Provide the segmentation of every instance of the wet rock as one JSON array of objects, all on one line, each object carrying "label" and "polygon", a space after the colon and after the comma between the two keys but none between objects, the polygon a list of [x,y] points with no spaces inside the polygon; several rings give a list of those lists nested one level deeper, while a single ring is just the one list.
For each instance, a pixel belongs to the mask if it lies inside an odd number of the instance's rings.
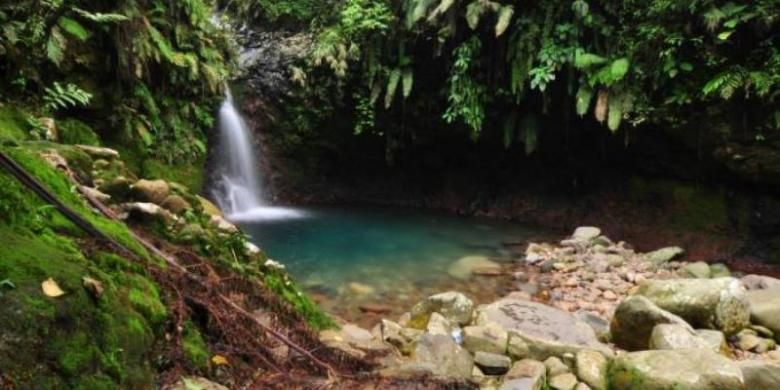
[{"label": "wet rock", "polygon": [[454,324],[466,325],[471,321],[474,305],[471,300],[461,293],[453,291],[437,294],[430,296],[417,304],[412,308],[409,326],[418,329],[424,329],[432,312],[438,312]]},{"label": "wet rock", "polygon": [[676,324],[693,332],[692,328],[680,317],[660,308],[648,299],[642,296],[629,296],[617,308],[612,319],[610,326],[612,338],[616,345],[630,351],[645,350],[648,346],[652,332],[657,324]]},{"label": "wet rock", "polygon": [[160,205],[166,209],[174,213],[179,215],[183,213],[188,210],[192,209],[192,206],[182,197],[178,195],[170,195],[164,199]]},{"label": "wet rock", "polygon": [[769,329],[776,334],[780,334],[780,287],[773,287],[768,289],[748,291],[746,295],[750,306],[750,316],[753,322]]},{"label": "wet rock", "polygon": [[431,367],[431,371],[435,374],[447,377],[467,379],[471,376],[473,364],[472,358],[467,351],[456,344],[450,336],[440,335],[423,334],[419,339],[413,352],[412,357],[416,363]]},{"label": "wet rock", "polygon": [[606,374],[608,362],[604,355],[598,352],[587,350],[581,350],[576,355],[576,374],[579,379],[593,389],[598,390],[603,390],[607,388],[607,383]]},{"label": "wet rock", "polygon": [[356,282],[350,282],[347,286],[349,291],[357,295],[370,295],[374,293],[375,289],[371,286],[362,283]]},{"label": "wet rock", "polygon": [[659,324],[654,327],[650,337],[648,348],[657,350],[676,349],[683,349],[700,348],[711,349],[709,344],[698,336],[697,334],[688,327],[677,324]]},{"label": "wet rock", "polygon": [[467,326],[463,328],[463,347],[470,351],[475,352],[480,351],[503,354],[507,352],[508,336],[506,331],[499,326],[492,324],[488,324],[483,326]]},{"label": "wet rock", "polygon": [[654,264],[659,265],[666,263],[680,256],[684,253],[684,249],[679,247],[673,246],[675,247],[668,247],[662,248],[652,252],[646,253],[645,256],[647,260]]},{"label": "wet rock", "polygon": [[734,389],[744,389],[743,374],[736,364],[723,356],[704,349],[688,349],[686,350],[661,350],[633,352],[618,356],[610,367],[608,375],[611,379],[610,388],[617,390],[639,389],[646,390],[662,390],[679,388],[689,390]]},{"label": "wet rock", "polygon": [[445,317],[438,313],[434,312],[430,316],[429,320],[426,326],[427,333],[434,334],[438,334],[450,336],[452,331],[452,324]]},{"label": "wet rock", "polygon": [[549,387],[554,390],[574,390],[578,383],[578,381],[575,375],[570,373],[566,373],[557,375],[551,377],[549,381]]},{"label": "wet rock", "polygon": [[704,329],[697,329],[696,332],[699,337],[705,342],[710,350],[720,353],[726,356],[730,356],[730,352],[725,335],[721,332],[716,330]]},{"label": "wet rock", "polygon": [[479,351],[474,354],[474,362],[481,370],[485,375],[503,375],[508,371],[512,363],[511,359],[505,355]]},{"label": "wet rock", "polygon": [[700,261],[698,262],[690,263],[685,265],[680,271],[683,276],[693,278],[706,279],[710,278],[711,274],[710,266],[706,262]]},{"label": "wet rock", "polygon": [[476,272],[484,273],[486,272],[501,273],[501,265],[491,260],[484,256],[468,256],[459,259],[450,266],[447,271],[449,275],[457,279],[463,280],[467,280]]},{"label": "wet rock", "polygon": [[722,331],[727,335],[731,335],[748,326],[750,318],[750,307],[744,289],[739,281],[733,278],[719,278],[715,279],[687,279],[653,280],[644,283],[636,293],[645,296],[661,308],[678,315],[694,326],[701,328],[717,329]]},{"label": "wet rock", "polygon": [[761,275],[750,274],[745,276],[740,279],[743,284],[747,290],[759,290],[773,288],[780,288],[780,279],[770,277]]},{"label": "wet rock", "polygon": [[773,362],[758,361],[752,360],[738,362],[739,367],[743,375],[746,389],[780,389],[780,364]]},{"label": "wet rock", "polygon": [[590,241],[595,239],[601,235],[601,230],[596,227],[592,227],[587,226],[581,227],[576,228],[572,236],[573,239],[583,241]]},{"label": "wet rock", "polygon": [[170,188],[167,182],[163,180],[147,180],[143,179],[134,183],[131,187],[131,192],[135,199],[146,202],[150,202],[159,205],[170,195]]},{"label": "wet rock", "polygon": [[115,150],[109,148],[92,146],[84,145],[75,145],[76,148],[84,152],[90,156],[97,159],[106,159],[111,160],[119,157],[119,152]]},{"label": "wet rock", "polygon": [[476,324],[483,326],[492,323],[502,327],[510,334],[510,344],[515,337],[523,341],[528,347],[528,357],[538,359],[545,359],[551,356],[557,356],[567,352],[575,352],[579,350],[588,348],[603,351],[607,354],[613,353],[608,347],[600,343],[590,326],[568,313],[543,304],[528,301],[511,299],[502,299],[491,304],[480,306],[477,311]]}]

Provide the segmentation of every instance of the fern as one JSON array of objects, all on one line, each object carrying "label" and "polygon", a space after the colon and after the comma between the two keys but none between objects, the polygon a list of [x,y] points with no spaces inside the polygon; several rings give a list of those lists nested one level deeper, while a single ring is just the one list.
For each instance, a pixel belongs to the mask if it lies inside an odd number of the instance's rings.
[{"label": "fern", "polygon": [[45,88],[45,94],[43,98],[45,108],[50,111],[54,111],[76,107],[81,107],[89,105],[93,95],[85,91],[73,84],[68,84],[64,87],[56,81],[51,88]]},{"label": "fern", "polygon": [[84,41],[88,39],[91,33],[83,27],[80,23],[70,18],[64,16],[59,18],[58,25],[66,32],[75,38],[80,41]]}]

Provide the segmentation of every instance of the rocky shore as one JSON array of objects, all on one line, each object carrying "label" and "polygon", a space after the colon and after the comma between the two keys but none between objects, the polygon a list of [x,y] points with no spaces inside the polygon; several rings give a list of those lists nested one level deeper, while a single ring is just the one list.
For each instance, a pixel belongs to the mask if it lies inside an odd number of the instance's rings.
[{"label": "rocky shore", "polygon": [[734,274],[723,264],[683,263],[674,260],[685,252],[681,247],[669,247],[646,253],[637,253],[626,242],[614,242],[594,227],[582,227],[559,243],[530,243],[512,266],[516,290],[489,304],[477,305],[465,294],[453,290],[426,297],[397,319],[382,319],[371,331],[346,323],[339,331],[329,330],[320,334],[322,341],[356,356],[376,358],[382,365],[381,375],[393,377],[433,376],[458,380],[464,388],[585,390],[590,389],[780,389],[780,352],[775,341],[780,338],[780,280],[767,276]]}]

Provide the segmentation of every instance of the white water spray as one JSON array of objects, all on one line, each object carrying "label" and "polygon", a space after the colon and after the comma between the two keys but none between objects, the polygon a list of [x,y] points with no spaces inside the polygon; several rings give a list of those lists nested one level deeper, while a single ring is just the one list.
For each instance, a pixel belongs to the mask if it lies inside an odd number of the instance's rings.
[{"label": "white water spray", "polygon": [[277,207],[270,207],[263,199],[257,160],[252,143],[250,132],[245,122],[234,105],[231,94],[228,92],[219,112],[220,148],[219,155],[219,162],[222,173],[220,182],[214,192],[215,199],[230,220],[236,221],[249,220],[296,218],[304,216],[302,212],[293,209]]}]

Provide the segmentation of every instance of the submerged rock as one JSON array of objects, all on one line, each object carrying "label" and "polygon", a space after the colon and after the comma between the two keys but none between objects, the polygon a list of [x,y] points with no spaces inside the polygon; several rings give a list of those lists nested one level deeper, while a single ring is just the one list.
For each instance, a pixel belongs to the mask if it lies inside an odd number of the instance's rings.
[{"label": "submerged rock", "polygon": [[464,280],[468,280],[474,273],[484,273],[488,272],[499,273],[501,272],[501,265],[495,262],[490,260],[485,256],[468,256],[459,259],[450,266],[447,271],[449,275],[457,279]]},{"label": "submerged rock", "polygon": [[430,315],[435,312],[438,312],[451,322],[461,325],[466,325],[471,321],[474,304],[471,300],[461,293],[453,291],[433,295],[416,304],[411,311],[411,318],[408,326],[419,329],[424,329],[428,322]]},{"label": "submerged rock", "polygon": [[541,360],[551,356],[558,356],[568,352],[576,352],[582,349],[593,349],[608,354],[613,353],[607,346],[599,342],[594,332],[590,326],[568,313],[543,304],[529,301],[504,298],[491,304],[482,306],[477,310],[476,319],[476,324],[482,326],[493,323],[504,328],[510,334],[510,349],[515,338],[527,346],[527,357]]},{"label": "submerged rock", "polygon": [[660,308],[648,299],[642,296],[629,296],[617,308],[611,321],[610,328],[613,341],[619,346],[630,351],[634,351],[647,349],[653,329],[659,324],[677,324],[693,333],[693,328],[678,316]]},{"label": "submerged rock", "polygon": [[739,281],[733,278],[719,278],[715,279],[689,279],[651,280],[642,285],[636,293],[645,296],[661,308],[678,315],[694,326],[702,328],[719,329],[729,336],[750,325],[750,308],[744,289]]},{"label": "submerged rock", "polygon": [[617,357],[610,366],[609,375],[611,379],[609,388],[617,390],[659,390],[676,389],[697,390],[726,389],[744,389],[744,384],[742,372],[736,364],[728,359],[711,351],[703,349],[681,349],[677,350],[662,350],[633,352]]}]

